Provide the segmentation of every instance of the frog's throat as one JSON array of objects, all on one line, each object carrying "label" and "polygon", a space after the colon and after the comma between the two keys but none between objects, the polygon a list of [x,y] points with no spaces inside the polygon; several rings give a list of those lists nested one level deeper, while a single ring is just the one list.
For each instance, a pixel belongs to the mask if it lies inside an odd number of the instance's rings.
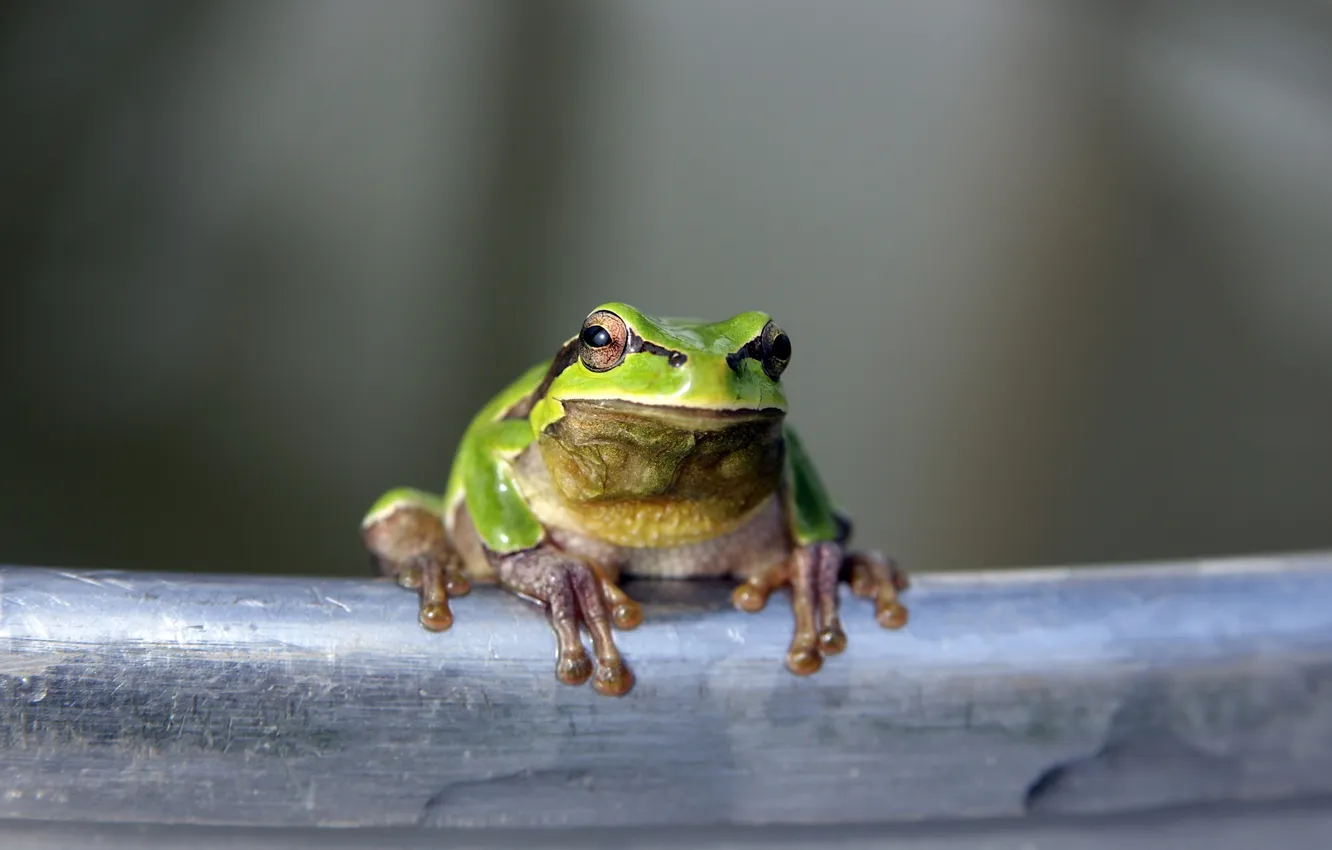
[{"label": "frog's throat", "polygon": [[775,409],[704,410],[627,402],[566,400],[564,417],[547,427],[519,466],[520,485],[542,523],[568,528],[623,546],[669,546],[704,541],[737,528],[780,486],[785,448],[782,432],[783,412]]}]

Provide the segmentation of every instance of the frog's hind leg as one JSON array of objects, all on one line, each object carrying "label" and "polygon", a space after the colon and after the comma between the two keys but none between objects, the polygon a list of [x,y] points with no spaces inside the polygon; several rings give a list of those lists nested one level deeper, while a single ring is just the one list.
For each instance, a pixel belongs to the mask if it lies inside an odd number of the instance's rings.
[{"label": "frog's hind leg", "polygon": [[419,620],[425,628],[435,631],[447,630],[453,622],[448,599],[469,593],[470,585],[462,570],[462,563],[449,539],[442,520],[441,497],[411,489],[398,489],[388,492],[376,502],[362,522],[362,537],[380,573],[393,578],[403,587],[418,590],[420,594]]},{"label": "frog's hind leg", "polygon": [[[606,590],[607,584],[614,585],[609,578],[587,563],[546,544],[508,554],[492,553],[490,557],[500,582],[512,590],[545,606],[557,640],[556,676],[565,684],[578,685],[591,678],[594,689],[605,695],[622,696],[632,688],[635,678],[621,656],[612,636],[612,620],[636,623],[642,617],[637,605],[615,586],[613,594]],[[596,659],[595,669],[584,648],[580,634],[580,623],[590,634]]]}]

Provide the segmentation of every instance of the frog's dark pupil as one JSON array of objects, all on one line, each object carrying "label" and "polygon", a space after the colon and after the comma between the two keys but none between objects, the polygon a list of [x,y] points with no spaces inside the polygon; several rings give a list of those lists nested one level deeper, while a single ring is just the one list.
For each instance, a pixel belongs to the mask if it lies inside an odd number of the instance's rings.
[{"label": "frog's dark pupil", "polygon": [[595,348],[605,347],[611,343],[611,336],[606,329],[598,325],[593,325],[585,328],[582,334],[583,342],[590,347]]},{"label": "frog's dark pupil", "polygon": [[770,355],[777,360],[786,360],[790,358],[792,351],[790,340],[786,334],[780,334],[773,339],[770,348]]}]

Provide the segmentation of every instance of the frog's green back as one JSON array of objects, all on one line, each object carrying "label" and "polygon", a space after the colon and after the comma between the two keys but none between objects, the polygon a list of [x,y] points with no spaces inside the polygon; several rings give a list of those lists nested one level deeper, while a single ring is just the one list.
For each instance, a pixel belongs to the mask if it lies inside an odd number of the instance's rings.
[{"label": "frog's green back", "polygon": [[[467,464],[465,455],[469,450],[477,450],[478,435],[489,428],[489,426],[525,402],[540,385],[550,369],[552,358],[530,368],[493,398],[474,416],[460,441],[454,457],[446,489],[442,501],[446,522],[451,522],[450,514],[464,494],[464,470]],[[521,429],[525,427],[530,442],[531,428],[525,420],[518,420]]]}]

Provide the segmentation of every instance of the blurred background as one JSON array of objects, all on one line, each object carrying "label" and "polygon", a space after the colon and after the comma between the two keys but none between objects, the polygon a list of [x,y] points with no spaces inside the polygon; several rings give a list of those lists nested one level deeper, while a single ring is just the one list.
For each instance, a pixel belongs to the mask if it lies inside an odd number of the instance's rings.
[{"label": "blurred background", "polygon": [[654,314],[721,318],[749,308],[770,311],[794,338],[788,387],[797,420],[836,497],[858,520],[858,539],[926,570],[1233,554],[1332,546],[1332,6],[1310,0],[1175,2],[801,2],[786,0],[561,2],[6,0],[0,21],[0,561],[33,565],[367,575],[357,524],[370,501],[393,484],[441,488],[456,440],[475,409],[524,367],[551,354],[600,300],[626,300]]}]

